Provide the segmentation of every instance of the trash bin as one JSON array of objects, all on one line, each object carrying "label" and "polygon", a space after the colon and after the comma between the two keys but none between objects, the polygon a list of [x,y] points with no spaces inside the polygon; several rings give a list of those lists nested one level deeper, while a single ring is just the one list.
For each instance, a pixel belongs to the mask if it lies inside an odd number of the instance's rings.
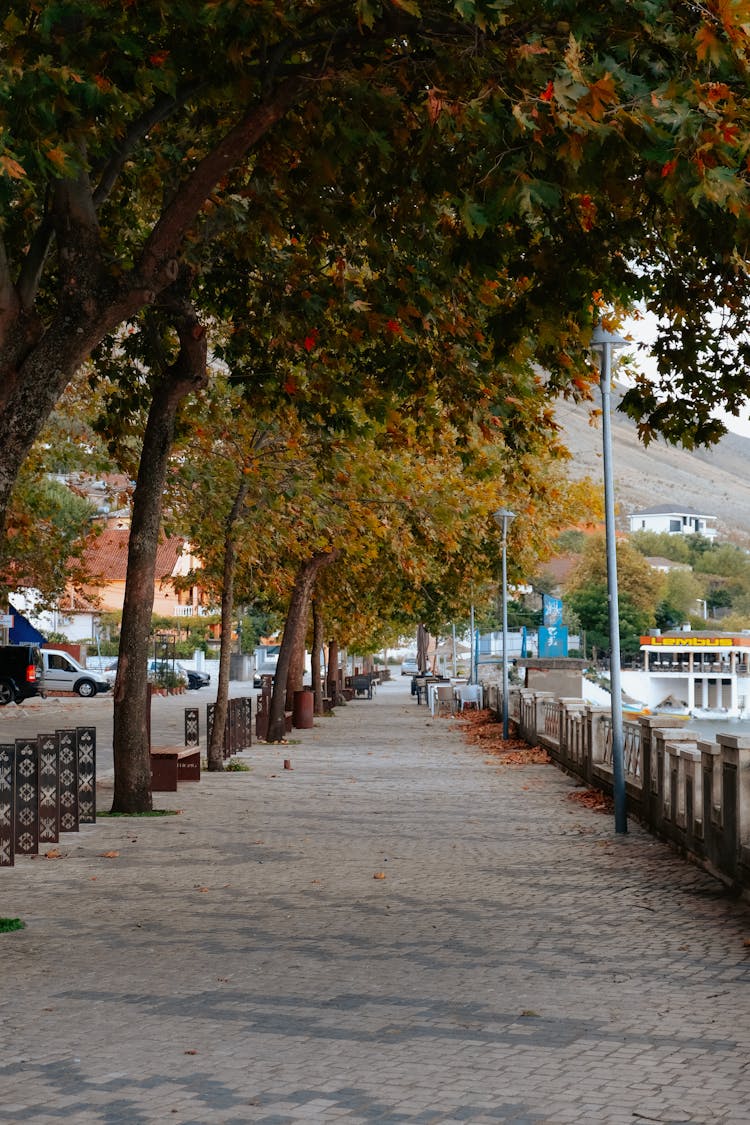
[{"label": "trash bin", "polygon": [[299,690],[294,692],[293,700],[292,721],[293,726],[298,729],[305,729],[313,727],[314,704],[314,693],[309,690]]}]

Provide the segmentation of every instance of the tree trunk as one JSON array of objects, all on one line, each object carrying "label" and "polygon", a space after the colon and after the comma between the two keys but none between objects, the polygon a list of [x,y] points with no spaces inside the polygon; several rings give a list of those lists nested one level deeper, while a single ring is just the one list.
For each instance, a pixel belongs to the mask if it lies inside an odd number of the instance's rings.
[{"label": "tree trunk", "polygon": [[299,632],[306,628],[308,610],[316,578],[321,568],[331,563],[337,555],[336,551],[318,553],[301,565],[298,571],[291,597],[276,668],[273,693],[270,709],[267,742],[283,741],[285,734],[285,709],[287,684],[291,662],[298,640]]},{"label": "tree trunk", "polygon": [[312,596],[312,589],[305,605],[301,609],[301,614],[294,631],[294,640],[287,678],[286,693],[286,711],[293,710],[294,695],[296,691],[302,690],[304,681],[306,642]]},{"label": "tree trunk", "polygon": [[334,638],[329,641],[328,665],[327,670],[327,693],[334,705],[340,702],[338,682],[338,668],[339,654],[338,643]]},{"label": "tree trunk", "polygon": [[250,486],[250,476],[243,475],[232,506],[225,524],[224,554],[221,607],[221,634],[217,691],[212,730],[207,752],[208,771],[223,771],[223,745],[228,710],[232,623],[234,611],[234,584],[236,565],[236,538],[235,529]]},{"label": "tree trunk", "polygon": [[185,315],[179,324],[180,350],[176,362],[166,370],[154,393],[146,426],[136,487],[134,493],[117,675],[115,684],[113,737],[115,778],[112,811],[129,813],[151,810],[150,750],[147,723],[148,692],[147,664],[163,494],[178,409],[186,394],[205,384],[206,343],[204,331],[193,315]]},{"label": "tree trunk", "polygon": [[324,622],[318,599],[313,598],[312,604],[313,628],[311,667],[312,687],[314,695],[314,710],[316,715],[324,714],[323,695],[323,678],[321,672],[321,653],[324,643]]}]

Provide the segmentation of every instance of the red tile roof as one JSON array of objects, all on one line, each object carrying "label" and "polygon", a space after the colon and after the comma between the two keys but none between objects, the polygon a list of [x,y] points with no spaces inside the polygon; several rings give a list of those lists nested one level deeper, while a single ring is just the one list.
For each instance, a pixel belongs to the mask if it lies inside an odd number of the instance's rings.
[{"label": "red tile roof", "polygon": [[[106,583],[125,580],[127,568],[129,529],[107,529],[92,541],[84,560],[85,568],[92,580],[101,580]],[[181,554],[184,542],[183,538],[169,538],[161,541],[158,547],[155,574],[157,581],[172,575],[176,563]]]}]

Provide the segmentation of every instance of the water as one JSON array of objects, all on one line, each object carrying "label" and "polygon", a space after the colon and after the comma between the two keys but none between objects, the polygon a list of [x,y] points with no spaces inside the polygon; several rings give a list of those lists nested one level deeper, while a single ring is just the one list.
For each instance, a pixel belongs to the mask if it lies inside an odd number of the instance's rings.
[{"label": "water", "polygon": [[701,740],[714,741],[717,733],[726,733],[741,736],[750,736],[750,715],[742,718],[728,718],[706,719],[689,718],[684,724],[685,729],[696,732]]}]

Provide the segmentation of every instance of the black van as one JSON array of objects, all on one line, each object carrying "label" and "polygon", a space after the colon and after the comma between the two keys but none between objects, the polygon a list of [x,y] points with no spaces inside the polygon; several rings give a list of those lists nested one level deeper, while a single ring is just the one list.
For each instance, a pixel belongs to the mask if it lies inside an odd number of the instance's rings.
[{"label": "black van", "polygon": [[11,702],[19,702],[25,699],[43,693],[43,664],[39,646],[32,644],[21,644],[19,645],[0,645],[0,705],[5,705]]}]

